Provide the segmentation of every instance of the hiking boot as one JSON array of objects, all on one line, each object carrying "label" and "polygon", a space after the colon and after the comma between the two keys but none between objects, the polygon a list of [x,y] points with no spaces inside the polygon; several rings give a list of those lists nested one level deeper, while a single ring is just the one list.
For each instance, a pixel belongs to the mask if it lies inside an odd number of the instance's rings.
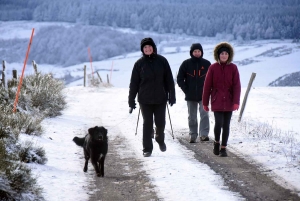
[{"label": "hiking boot", "polygon": [[214,142],[214,147],[213,152],[215,155],[219,155],[220,153],[220,143],[218,143]]},{"label": "hiking boot", "polygon": [[162,152],[165,152],[166,150],[166,145],[163,141],[162,143],[159,143],[159,147]]},{"label": "hiking boot", "polygon": [[144,152],[143,155],[145,157],[150,157],[151,156],[151,152]]},{"label": "hiking boot", "polygon": [[203,141],[201,142],[205,141],[209,141],[209,137],[207,136],[202,136],[200,137],[200,141]]},{"label": "hiking boot", "polygon": [[190,142],[191,143],[195,143],[197,138],[198,137],[194,135],[190,135],[189,143]]},{"label": "hiking boot", "polygon": [[220,157],[227,157],[228,155],[227,156],[226,148],[221,148],[220,153]]}]

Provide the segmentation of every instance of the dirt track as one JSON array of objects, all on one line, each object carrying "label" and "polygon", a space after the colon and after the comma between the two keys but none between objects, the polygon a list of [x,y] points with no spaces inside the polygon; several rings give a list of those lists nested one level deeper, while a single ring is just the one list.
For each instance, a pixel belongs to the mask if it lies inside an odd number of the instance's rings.
[{"label": "dirt track", "polygon": [[[280,201],[285,200],[300,200],[300,198],[289,190],[285,189],[277,184],[259,167],[254,164],[249,163],[236,155],[228,151],[229,157],[223,158],[216,156],[212,153],[212,149],[213,145],[211,141],[203,143],[200,142],[191,144],[184,137],[178,139],[183,146],[195,153],[195,158],[200,162],[209,165],[215,172],[223,177],[226,184],[231,191],[240,193],[245,199],[244,200],[266,201],[271,200],[276,200]],[[124,147],[120,147],[125,139],[117,138],[113,141],[110,141],[110,147],[106,162],[105,177],[103,178],[96,178],[92,169],[90,167],[88,176],[92,178],[90,198],[91,201],[101,200],[105,201],[120,200],[164,200],[163,198],[159,198],[155,192],[154,186],[152,186],[146,172],[141,170],[141,162],[134,158],[122,158],[119,156],[117,151],[124,150],[125,154],[129,150]]]}]

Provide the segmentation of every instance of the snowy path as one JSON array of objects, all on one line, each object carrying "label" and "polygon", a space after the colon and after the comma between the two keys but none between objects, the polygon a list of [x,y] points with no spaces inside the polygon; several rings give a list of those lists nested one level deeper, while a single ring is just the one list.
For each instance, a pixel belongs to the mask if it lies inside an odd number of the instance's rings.
[{"label": "snowy path", "polygon": [[76,87],[68,89],[68,99],[75,98],[66,112],[69,111],[75,115],[82,115],[82,119],[91,118],[90,127],[101,124],[107,128],[109,133],[109,140],[113,140],[116,136],[121,135],[126,138],[129,143],[125,149],[134,149],[135,156],[127,156],[123,149],[118,153],[124,153],[123,157],[135,157],[143,161],[143,166],[149,176],[152,183],[156,188],[157,195],[165,200],[185,200],[189,197],[189,200],[215,200],[219,199],[226,200],[240,200],[241,198],[235,193],[228,191],[224,185],[221,177],[213,172],[207,165],[198,162],[193,158],[193,153],[187,150],[180,145],[177,140],[173,140],[170,135],[166,135],[167,152],[163,153],[159,151],[158,145],[154,142],[154,148],[152,156],[148,158],[142,157],[142,141],[141,137],[142,129],[142,116],[140,119],[138,130],[138,135],[135,136],[135,132],[138,110],[135,110],[131,116],[128,112],[128,106],[127,102],[128,90],[119,88],[95,89]]},{"label": "snowy path", "polygon": [[[125,146],[120,146],[118,152],[121,158],[135,158],[142,162],[143,169],[147,174],[155,189],[158,197],[167,200],[214,200],[222,199],[223,200],[244,200],[239,195],[228,190],[228,187],[224,185],[224,180],[206,165],[199,162],[194,158],[194,153],[188,150],[179,143],[177,139],[173,140],[170,134],[171,132],[168,114],[166,120],[166,137],[167,151],[163,153],[159,151],[158,145],[154,141],[154,149],[151,157],[145,159],[142,155],[142,117],[140,117],[137,135],[135,134],[138,112],[138,108],[131,114],[128,113],[128,106],[127,101],[128,93],[128,89],[122,88],[96,88],[68,87],[64,92],[67,98],[68,106],[63,112],[63,115],[56,118],[43,120],[43,126],[46,133],[40,138],[36,138],[36,143],[44,147],[48,159],[48,163],[44,165],[30,164],[34,172],[38,177],[38,182],[44,189],[44,196],[47,201],[66,200],[77,200],[84,201],[89,198],[88,189],[93,181],[93,175],[82,173],[83,163],[83,158],[82,149],[74,144],[72,140],[74,136],[84,136],[89,128],[98,125],[102,125],[108,129],[109,142],[119,137],[127,140]],[[187,117],[186,104],[179,89],[177,94],[178,98],[175,106],[169,107],[175,136],[179,133],[187,133],[186,122]],[[289,174],[284,174],[285,170],[281,165],[290,165],[285,163],[275,164],[280,159],[269,153],[269,149],[266,150],[264,162],[260,161],[264,166],[266,161],[270,166],[270,161],[274,160],[272,170],[280,175],[294,186],[297,186],[298,171],[294,171],[297,167],[288,167]],[[246,138],[242,135],[233,131],[231,137],[231,143],[229,147],[239,152],[244,147],[240,145],[241,140],[245,143]],[[254,91],[248,105],[248,109],[256,105],[255,102],[260,100],[255,97],[268,94]],[[254,158],[259,159],[260,153],[255,153]],[[255,147],[249,150],[262,152]],[[277,102],[272,105],[277,105],[282,106]],[[294,97],[289,100],[299,99]],[[235,118],[239,113],[234,113]],[[267,146],[272,146],[267,141]],[[254,108],[249,111],[256,111]],[[270,110],[275,110],[271,106]],[[287,187],[287,182],[283,181]],[[287,92],[294,96],[291,92]],[[260,114],[258,110],[256,114]]]}]

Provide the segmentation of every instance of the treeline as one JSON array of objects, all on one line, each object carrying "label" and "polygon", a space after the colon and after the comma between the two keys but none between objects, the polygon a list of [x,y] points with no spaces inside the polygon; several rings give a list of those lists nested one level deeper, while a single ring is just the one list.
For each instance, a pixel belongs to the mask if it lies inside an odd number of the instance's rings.
[{"label": "treeline", "polygon": [[296,72],[289,74],[284,75],[278,78],[274,81],[269,84],[268,86],[277,87],[287,87],[296,86],[296,87],[300,86],[300,71],[298,72]]},{"label": "treeline", "polygon": [[240,38],[244,40],[257,39],[291,39],[300,38],[300,0],[246,0],[242,1],[238,0],[225,0],[221,1],[215,0],[170,0],[164,1],[154,0],[150,1],[146,0],[91,0],[87,1],[75,0],[46,0],[42,1],[38,0],[0,0],[0,20],[23,20],[46,21],[58,21],[78,23],[89,25],[93,25],[110,26],[124,28],[130,28],[140,30],[148,30],[163,33],[171,33],[213,37],[219,34],[232,34],[235,39]]},{"label": "treeline", "polygon": [[[126,33],[112,29],[113,28],[95,26],[77,25],[67,27],[65,26],[55,25],[57,26],[49,26],[41,28],[36,34],[32,42],[31,49],[28,61],[34,60],[40,64],[53,64],[65,66],[68,66],[89,61],[88,48],[89,47],[91,51],[93,61],[98,61],[120,55],[125,55],[128,53],[141,50],[139,45],[142,38],[147,37],[140,33],[135,34],[131,33]],[[5,60],[10,63],[13,62],[23,62],[24,58],[24,49],[26,49],[28,45],[28,39],[17,39],[1,40],[0,38],[0,51],[1,59]],[[159,36],[152,36],[158,45],[160,41],[168,39],[167,37]]]}]

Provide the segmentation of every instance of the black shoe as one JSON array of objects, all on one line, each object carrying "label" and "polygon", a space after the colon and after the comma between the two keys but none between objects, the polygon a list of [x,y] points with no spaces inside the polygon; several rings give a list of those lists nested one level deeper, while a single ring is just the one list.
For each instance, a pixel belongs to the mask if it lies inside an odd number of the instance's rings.
[{"label": "black shoe", "polygon": [[220,157],[227,157],[228,155],[227,156],[226,148],[221,148],[220,153]]},{"label": "black shoe", "polygon": [[197,136],[193,135],[190,135],[190,137],[189,142],[192,143],[196,143]]},{"label": "black shoe", "polygon": [[163,141],[163,143],[159,143],[159,147],[162,152],[165,152],[166,150],[166,145]]},{"label": "black shoe", "polygon": [[151,156],[151,152],[144,152],[143,155],[145,157],[150,157]]},{"label": "black shoe", "polygon": [[213,152],[215,155],[219,155],[220,153],[220,143],[218,143],[214,142],[214,147]]},{"label": "black shoe", "polygon": [[207,136],[202,136],[201,138],[200,136],[200,141],[209,141],[209,137]]}]

